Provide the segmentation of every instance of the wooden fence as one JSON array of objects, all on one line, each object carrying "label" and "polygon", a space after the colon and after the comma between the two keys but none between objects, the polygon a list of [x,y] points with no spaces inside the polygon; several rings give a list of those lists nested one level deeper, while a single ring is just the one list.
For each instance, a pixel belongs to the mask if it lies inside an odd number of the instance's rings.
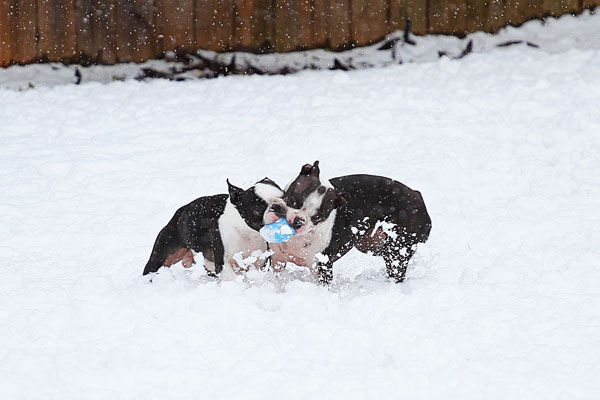
[{"label": "wooden fence", "polygon": [[405,21],[410,18],[413,34],[438,33],[460,35],[479,30],[493,33],[506,24],[519,25],[530,19],[574,13],[600,5],[600,0],[239,0],[0,0],[0,66],[52,61],[75,62],[84,64],[93,63],[137,62],[163,56],[167,51],[186,52],[202,48],[217,51],[238,50],[256,52],[283,52],[314,48],[327,48],[339,50],[368,44],[381,39],[389,32],[405,28]]}]

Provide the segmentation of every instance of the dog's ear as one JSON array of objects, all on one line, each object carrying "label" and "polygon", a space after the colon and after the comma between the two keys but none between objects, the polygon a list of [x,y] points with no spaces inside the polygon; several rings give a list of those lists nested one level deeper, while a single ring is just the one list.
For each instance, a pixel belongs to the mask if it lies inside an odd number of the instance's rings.
[{"label": "dog's ear", "polygon": [[318,178],[320,174],[319,163],[319,162],[317,159],[313,164],[311,172],[311,176],[312,175]]},{"label": "dog's ear", "polygon": [[319,162],[317,159],[312,165],[310,164],[306,164],[302,166],[300,173],[300,175],[312,175],[317,177],[318,178],[320,173],[319,166]]},{"label": "dog's ear", "polygon": [[280,186],[275,182],[269,178],[267,177],[266,177],[256,183],[259,184],[257,183],[267,184],[275,187],[278,189],[282,190]]},{"label": "dog's ear", "polygon": [[300,175],[308,175],[311,173],[312,169],[312,165],[310,164],[306,164],[302,166],[300,173]]},{"label": "dog's ear", "polygon": [[227,178],[228,190],[229,196],[231,203],[236,204],[238,203],[240,199],[243,192],[243,189],[240,188],[230,183],[228,179]]},{"label": "dog's ear", "polygon": [[350,198],[350,195],[346,192],[340,191],[336,191],[336,196],[337,194],[336,201],[336,206],[340,207],[346,204]]}]

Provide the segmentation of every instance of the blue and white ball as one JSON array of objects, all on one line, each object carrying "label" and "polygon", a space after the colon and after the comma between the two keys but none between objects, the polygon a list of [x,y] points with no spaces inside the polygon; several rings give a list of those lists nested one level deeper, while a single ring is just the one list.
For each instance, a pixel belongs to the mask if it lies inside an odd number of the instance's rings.
[{"label": "blue and white ball", "polygon": [[291,226],[290,226],[285,218],[282,218],[277,221],[273,223],[263,226],[259,231],[262,237],[269,243],[281,243],[286,241],[290,239],[295,233],[295,229]]}]

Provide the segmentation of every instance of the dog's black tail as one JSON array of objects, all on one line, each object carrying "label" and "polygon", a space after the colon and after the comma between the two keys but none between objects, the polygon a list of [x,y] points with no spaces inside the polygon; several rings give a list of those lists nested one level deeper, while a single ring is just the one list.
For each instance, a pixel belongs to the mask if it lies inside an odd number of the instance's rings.
[{"label": "dog's black tail", "polygon": [[155,272],[162,267],[169,256],[170,255],[183,246],[178,231],[178,221],[183,209],[181,208],[176,211],[174,215],[168,223],[159,233],[154,244],[151,255],[144,269],[143,274],[144,275]]}]

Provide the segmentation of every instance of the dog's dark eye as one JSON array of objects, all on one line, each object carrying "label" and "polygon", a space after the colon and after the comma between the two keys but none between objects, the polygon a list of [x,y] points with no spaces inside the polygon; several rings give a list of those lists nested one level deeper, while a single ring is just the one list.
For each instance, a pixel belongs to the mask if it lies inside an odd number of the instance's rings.
[{"label": "dog's dark eye", "polygon": [[311,217],[311,219],[312,223],[316,225],[317,224],[323,221],[325,219],[320,215],[315,215]]},{"label": "dog's dark eye", "polygon": [[272,211],[276,213],[280,213],[283,212],[283,207],[281,205],[277,204],[273,204],[271,208]]},{"label": "dog's dark eye", "polygon": [[295,198],[296,197],[290,196],[287,200],[287,204],[291,207],[296,208],[297,202]]},{"label": "dog's dark eye", "polygon": [[265,210],[265,208],[258,208],[254,210],[254,215],[258,217],[258,216],[262,216],[264,214]]}]

